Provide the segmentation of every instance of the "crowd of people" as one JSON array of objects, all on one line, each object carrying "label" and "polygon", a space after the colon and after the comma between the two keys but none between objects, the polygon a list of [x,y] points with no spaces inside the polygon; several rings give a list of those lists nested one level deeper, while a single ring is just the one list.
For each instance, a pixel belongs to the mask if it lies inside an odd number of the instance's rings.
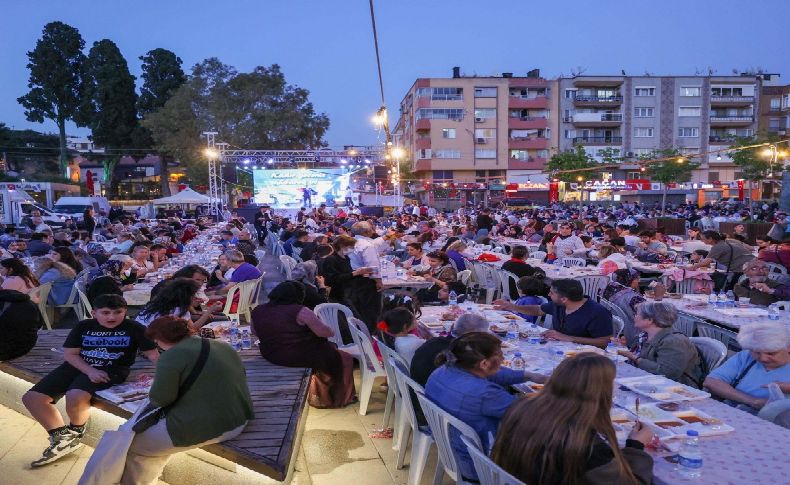
[{"label": "crowd of people", "polygon": [[[701,207],[677,206],[667,216],[687,221],[687,235],[673,239],[661,228],[638,230],[640,220],[658,216],[656,209],[631,204],[573,207],[561,205],[530,209],[463,208],[452,212],[406,207],[390,215],[364,215],[359,207],[345,212],[320,206],[285,215],[263,206],[247,221],[237,215],[217,226],[203,218],[187,224],[177,218],[156,222],[121,215],[115,220],[96,223],[90,232],[39,227],[26,241],[9,228],[2,238],[0,322],[36,308],[36,288],[51,281],[50,304],[64,304],[74,285],[83,289],[93,308],[93,317],[75,324],[64,344],[65,361],[24,396],[24,403],[50,436],[50,444],[33,466],[43,466],[77,449],[88,421],[91,397],[98,391],[124,381],[138,351],[157,365],[149,400],[159,406],[173,406],[164,420],[138,433],[130,450],[122,483],[147,483],[155,479],[172,452],[236,437],[253,416],[243,366],[237,354],[219,341],[204,345],[196,335],[206,323],[223,318],[219,310],[239,303],[228,297],[235,286],[261,277],[256,252],[272,244],[297,261],[290,278],[269,291],[265,303],[253,308],[250,324],[259,341],[261,357],[276,365],[313,368],[307,400],[316,408],[340,408],[356,402],[353,357],[332,341],[351,342],[344,313],[336,331],[312,311],[321,303],[340,303],[367,326],[367,333],[402,357],[428,397],[443,409],[473,427],[498,464],[527,483],[651,483],[653,459],[643,449],[653,436],[649,428],[637,424],[622,449],[616,446],[610,415],[615,367],[608,358],[586,352],[564,360],[550,376],[504,368],[501,341],[481,314],[467,313],[458,318],[448,336],[433,337],[418,325],[421,307],[477,297],[464,274],[477,249],[500,250],[504,269],[515,275],[508,297],[493,302],[496,308],[516,313],[531,321],[551,315],[552,327],[544,335],[550,339],[603,348],[614,339],[628,347],[619,353],[635,367],[711,393],[755,414],[767,400],[766,383],[777,381],[790,392],[790,337],[782,324],[745,326],[738,338],[743,350],[716,370],[707,369],[690,338],[672,329],[679,316],[674,306],[645,298],[645,280],[652,276],[630,268],[629,260],[670,264],[686,256],[689,268],[718,267],[721,277],[698,291],[732,291],[762,305],[788,298],[790,280],[768,278],[769,263],[790,269],[790,227],[774,206],[758,206],[756,215],[776,222],[771,232],[751,242],[741,226],[724,235],[715,226],[722,221],[748,223],[749,210],[730,202]],[[185,245],[208,229],[216,233],[215,245],[223,251],[213,269],[187,264],[152,289],[150,301],[131,320],[122,294],[185,250]],[[601,295],[624,312],[631,322],[616,336],[610,311],[585,292],[580,281],[569,278],[547,278],[544,269],[527,261],[532,256],[526,245],[536,245],[542,263],[578,257],[611,277]],[[15,320],[10,339],[0,344],[0,360],[22,356],[33,347],[40,319]],[[385,291],[382,260],[408,275],[420,276],[430,285],[416,292]],[[190,399],[179,398],[179,386],[190,374],[196,357],[208,353],[204,371],[193,381]],[[528,380],[546,384],[539,396],[521,400],[508,391],[510,385]],[[477,479],[473,464],[461,440],[452,438],[464,478]],[[65,394],[69,424],[53,405]],[[117,338],[124,343],[106,353],[107,342]],[[208,411],[214,407],[228,409],[227,414]],[[790,415],[776,421],[788,426]],[[683,243],[683,252],[670,249]]]}]

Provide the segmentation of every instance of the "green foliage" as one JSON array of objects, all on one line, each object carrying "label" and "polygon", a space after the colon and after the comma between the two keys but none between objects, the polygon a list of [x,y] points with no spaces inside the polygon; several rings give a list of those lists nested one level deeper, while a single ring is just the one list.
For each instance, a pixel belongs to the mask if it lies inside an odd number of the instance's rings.
[{"label": "green foliage", "polygon": [[92,139],[99,146],[107,148],[123,148],[132,146],[132,135],[138,126],[134,77],[130,74],[127,63],[116,44],[107,39],[94,43],[88,54],[84,69],[83,94],[77,119],[92,130]]},{"label": "green foliage", "polygon": [[[771,157],[763,154],[765,147],[758,147],[754,148],[733,151],[728,154],[734,164],[740,167],[743,178],[750,181],[758,181],[767,177],[771,169]],[[772,143],[778,141],[779,137],[772,135],[761,135],[757,137],[736,138],[731,145],[732,148],[755,145],[761,143]]]},{"label": "green foliage", "polygon": [[588,171],[565,173],[555,173],[562,171],[589,168],[596,166],[597,164],[593,158],[589,156],[581,145],[577,145],[573,151],[567,151],[554,154],[546,164],[546,169],[553,174],[551,176],[565,182],[577,182],[577,177],[582,176],[586,179],[593,178],[595,171]]},{"label": "green foliage", "polygon": [[[186,82],[186,77],[181,66],[183,61],[172,52],[161,47],[148,52],[139,58],[142,62],[142,76],[143,82],[137,104],[139,113],[143,117],[164,106],[180,86]],[[172,157],[162,152],[160,156],[160,181],[161,193],[166,196],[170,195],[169,180],[168,159]],[[154,143],[153,135],[149,129],[142,126],[135,135],[135,146],[142,147],[152,147]]]},{"label": "green foliage", "polygon": [[316,113],[308,99],[309,91],[288,84],[278,65],[256,67],[251,73],[239,73],[231,66],[225,65],[215,58],[210,58],[194,66],[189,80],[179,88],[162,107],[146,115],[143,124],[151,133],[159,152],[168,154],[181,161],[193,183],[205,183],[207,167],[200,135],[204,131],[217,131],[221,140],[237,147],[285,149],[317,148],[323,146],[323,137],[330,123],[326,115]]},{"label": "green foliage", "polygon": [[38,40],[33,51],[28,52],[28,62],[27,66],[30,71],[28,86],[31,91],[17,100],[25,109],[25,114],[28,121],[41,123],[46,119],[52,120],[57,124],[59,131],[60,164],[64,172],[68,162],[65,127],[66,121],[74,118],[79,105],[82,86],[82,79],[85,57],[82,52],[84,41],[77,29],[61,22],[51,22],[44,27],[42,38]]},{"label": "green foliage", "polygon": [[59,139],[57,135],[41,133],[33,130],[11,130],[0,123],[0,153],[6,153],[6,169],[20,173],[27,179],[32,179],[34,174],[43,174],[51,176],[58,174],[62,175],[58,161],[59,145]]},{"label": "green foliage", "polygon": [[[683,157],[678,149],[663,149],[654,151],[652,154],[643,157],[643,159],[652,159],[669,158],[669,159],[651,163],[647,165],[645,174],[652,180],[666,184],[669,183],[682,183],[690,181],[693,171],[699,167],[699,163],[691,161]],[[681,164],[677,161],[682,160]]]}]

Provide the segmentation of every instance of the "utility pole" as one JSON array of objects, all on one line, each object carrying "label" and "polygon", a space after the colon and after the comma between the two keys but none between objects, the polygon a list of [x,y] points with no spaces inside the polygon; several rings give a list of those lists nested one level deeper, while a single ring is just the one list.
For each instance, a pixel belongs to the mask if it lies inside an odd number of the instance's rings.
[{"label": "utility pole", "polygon": [[208,172],[209,194],[210,199],[209,206],[209,214],[215,217],[217,221],[221,218],[222,206],[218,182],[216,161],[218,157],[218,153],[216,149],[215,137],[219,132],[203,132],[207,142],[207,147],[205,153],[208,160]]}]

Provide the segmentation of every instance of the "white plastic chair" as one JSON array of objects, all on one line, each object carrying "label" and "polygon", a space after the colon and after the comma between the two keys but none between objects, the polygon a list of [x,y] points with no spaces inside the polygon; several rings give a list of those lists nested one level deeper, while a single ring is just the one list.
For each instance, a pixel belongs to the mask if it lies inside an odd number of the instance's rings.
[{"label": "white plastic chair", "polygon": [[92,306],[85,293],[78,288],[78,292],[80,304],[80,314],[77,316],[82,320],[92,317]]},{"label": "white plastic chair", "polygon": [[76,283],[72,285],[71,291],[65,303],[61,304],[56,304],[48,305],[47,308],[48,317],[54,322],[55,314],[54,310],[57,308],[72,308],[77,318],[81,320],[79,308],[80,306],[80,302],[78,293],[78,289]]},{"label": "white plastic chair", "polygon": [[708,372],[712,371],[721,365],[726,360],[728,353],[728,349],[726,345],[720,341],[705,337],[690,337],[690,341],[695,345],[707,363]]},{"label": "white plastic chair", "polygon": [[472,271],[468,269],[467,269],[457,273],[457,278],[463,285],[468,287],[471,279]]},{"label": "white plastic chair", "polygon": [[532,259],[538,259],[542,262],[544,261],[547,255],[548,254],[544,251],[535,251],[529,253],[528,257]]},{"label": "white plastic chair", "polygon": [[[247,281],[242,283],[236,284],[229,289],[226,295],[226,302],[221,312],[231,320],[241,321],[241,316],[244,312],[242,306],[242,285]],[[236,311],[233,311],[233,304],[238,294]]]},{"label": "white plastic chair", "polygon": [[502,297],[511,301],[516,301],[519,297],[518,292],[514,295],[511,288],[511,280],[514,286],[516,286],[519,279],[516,275],[511,272],[503,270],[498,270],[497,275],[499,276],[501,285],[500,288],[500,293]]},{"label": "white plastic chair", "polygon": [[238,283],[239,289],[239,301],[237,309],[237,313],[244,316],[247,323],[251,323],[251,318],[252,300],[255,294],[255,291],[259,284],[259,279],[252,280],[249,280]]},{"label": "white plastic chair", "polygon": [[618,317],[623,322],[624,326],[620,330],[625,336],[629,346],[633,344],[633,340],[637,337],[637,333],[632,322],[623,310],[623,309],[604,298],[600,298],[600,303],[612,313],[613,318]]},{"label": "white plastic chair", "polygon": [[683,280],[674,282],[674,292],[682,294],[695,294],[695,289],[694,291],[695,283],[699,280],[688,278]]},{"label": "white plastic chair", "polygon": [[433,402],[422,392],[415,392],[428,422],[439,452],[436,474],[434,478],[434,484],[441,483],[444,472],[457,484],[465,485],[471,483],[464,480],[461,475],[458,463],[450,443],[450,429],[453,428],[463,436],[467,437],[470,443],[482,450],[483,446],[476,431],[467,424],[446,412]]},{"label": "white plastic chair", "polygon": [[708,324],[709,323],[698,322],[697,326],[697,330],[700,336],[711,338],[720,342],[729,348],[731,347],[736,348],[740,348],[740,347],[736,339],[737,335],[734,331],[727,330]]},{"label": "white plastic chair", "polygon": [[471,457],[481,485],[525,485],[523,482],[514,477],[495,463],[475,445],[468,440],[465,435],[460,437],[466,446]]},{"label": "white plastic chair", "polygon": [[691,316],[681,313],[673,326],[674,330],[678,331],[682,333],[688,337],[693,337],[698,323],[702,321]]},{"label": "white plastic chair", "polygon": [[[419,485],[427,461],[429,452],[435,441],[429,429],[425,426],[421,427],[418,422],[411,393],[424,393],[423,387],[408,376],[406,366],[394,359],[390,364],[395,375],[397,385],[402,397],[401,411],[405,418],[403,430],[403,435],[400,439],[397,466],[402,468],[409,432],[412,438],[409,468],[408,485]],[[441,468],[438,462],[436,476]]]},{"label": "white plastic chair", "polygon": [[329,326],[334,332],[334,336],[328,339],[337,345],[338,349],[342,350],[357,359],[361,361],[361,348],[354,344],[345,344],[343,341],[339,323],[339,313],[344,313],[347,322],[353,317],[353,312],[347,306],[337,303],[324,303],[316,306],[313,311],[325,325]]},{"label": "white plastic chair", "polygon": [[487,265],[479,262],[472,263],[475,271],[477,281],[480,288],[485,291],[485,303],[490,305],[493,300],[501,284],[499,278],[493,269]]},{"label": "white plastic chair", "polygon": [[349,329],[355,344],[362,350],[360,354],[362,360],[360,364],[361,380],[361,387],[359,395],[359,415],[366,415],[368,406],[372,391],[374,382],[377,377],[385,377],[386,373],[374,352],[371,340],[367,332],[365,323],[353,317],[349,319]]},{"label": "white plastic chair", "polygon": [[284,254],[279,256],[279,259],[281,263],[281,267],[283,274],[287,280],[292,280],[292,276],[291,271],[296,267],[297,263],[294,259]]},{"label": "white plastic chair", "polygon": [[560,259],[560,264],[565,267],[571,267],[575,266],[578,267],[582,267],[586,266],[586,261],[584,258],[564,257]]},{"label": "white plastic chair", "polygon": [[52,323],[49,317],[47,309],[47,302],[48,296],[54,282],[48,282],[28,291],[27,293],[31,298],[38,297],[39,301],[36,305],[43,319],[47,329],[52,330]]},{"label": "white plastic chair", "polygon": [[625,323],[621,317],[613,315],[612,317],[613,331],[613,337],[619,337],[625,327]]},{"label": "white plastic chair", "polygon": [[576,279],[580,281],[583,287],[584,294],[598,303],[601,293],[610,280],[607,276],[602,276],[590,275],[588,276],[577,277]]},{"label": "white plastic chair", "polygon": [[[385,344],[382,340],[375,338],[377,345],[382,356],[382,361],[384,369],[387,375],[388,389],[384,415],[382,423],[382,428],[386,428],[389,423],[390,419],[394,414],[393,441],[392,445],[393,449],[400,450],[401,443],[405,443],[403,437],[405,425],[404,420],[406,419],[402,410],[402,394],[395,381],[396,377],[393,370],[392,365],[393,361],[401,363],[405,368],[409,368],[407,362],[394,350]],[[403,468],[403,463],[402,456],[405,456],[405,448],[402,453],[399,453],[399,460],[397,464],[398,469]]]},{"label": "white plastic chair", "polygon": [[784,275],[788,274],[787,273],[787,268],[784,266],[779,264],[768,262],[765,264],[768,266],[770,274],[771,273],[778,273]]}]

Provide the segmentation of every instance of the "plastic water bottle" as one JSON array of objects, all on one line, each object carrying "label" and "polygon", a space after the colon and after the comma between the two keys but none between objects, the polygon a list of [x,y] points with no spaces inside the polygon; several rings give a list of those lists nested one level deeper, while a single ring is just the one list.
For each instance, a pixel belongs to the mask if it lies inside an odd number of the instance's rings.
[{"label": "plastic water bottle", "polygon": [[726,306],[729,307],[734,307],[735,305],[735,298],[734,294],[732,290],[728,290],[726,293]]},{"label": "plastic water bottle", "polygon": [[534,345],[539,345],[541,338],[541,333],[538,327],[533,323],[527,328],[528,343]]},{"label": "plastic water bottle", "polygon": [[237,351],[241,349],[240,336],[240,332],[238,326],[232,324],[229,330],[229,337],[230,345]]},{"label": "plastic water bottle", "polygon": [[519,371],[524,371],[525,367],[525,360],[520,352],[516,352],[513,357],[511,363],[512,361],[512,369]]},{"label": "plastic water bottle", "polygon": [[560,350],[558,350],[554,352],[553,357],[553,361],[559,363],[560,361],[561,363],[564,358],[564,352]]},{"label": "plastic water bottle", "polygon": [[397,267],[396,272],[396,277],[399,279],[403,279],[405,275],[405,270],[401,267]]},{"label": "plastic water bottle", "polygon": [[717,304],[717,296],[712,290],[711,292],[708,296],[708,304],[714,306]]},{"label": "plastic water bottle", "polygon": [[518,323],[512,320],[508,327],[508,330],[506,335],[506,339],[510,341],[516,341],[519,339],[519,335],[520,329]]},{"label": "plastic water bottle", "polygon": [[699,442],[698,432],[694,430],[687,430],[687,436],[678,453],[678,472],[682,477],[695,479],[702,477],[703,458],[702,451]]},{"label": "plastic water bottle", "polygon": [[611,360],[616,361],[617,353],[617,347],[614,342],[610,340],[606,348],[606,352],[609,356]]},{"label": "plastic water bottle", "polygon": [[252,345],[251,333],[249,327],[241,328],[241,348],[245,350],[251,349]]},{"label": "plastic water bottle", "polygon": [[768,306],[768,318],[771,320],[778,320],[780,315],[779,314],[779,306],[775,303],[773,303]]},{"label": "plastic water bottle", "polygon": [[451,290],[449,294],[449,298],[448,302],[450,306],[455,306],[458,304],[457,297],[458,299],[457,293],[453,290]]}]

